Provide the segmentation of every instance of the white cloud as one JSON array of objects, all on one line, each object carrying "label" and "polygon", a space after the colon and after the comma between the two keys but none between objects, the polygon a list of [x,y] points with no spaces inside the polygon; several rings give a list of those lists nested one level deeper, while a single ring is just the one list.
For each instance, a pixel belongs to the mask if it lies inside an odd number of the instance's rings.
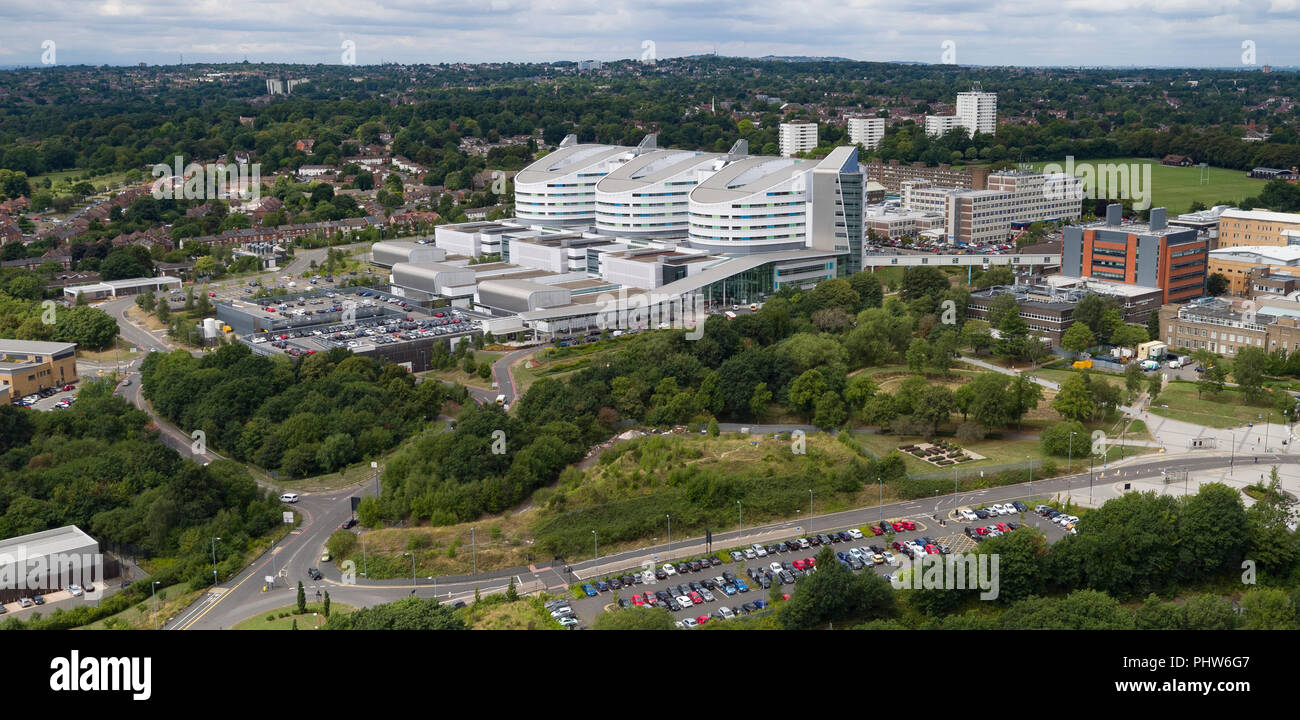
[{"label": "white cloud", "polygon": [[[339,33],[355,41],[362,62],[528,61],[638,58],[642,39],[655,39],[661,57],[718,50],[722,54],[834,55],[858,59],[935,62],[941,40],[956,41],[961,63],[1056,65],[1086,64],[1233,65],[1242,39],[1253,39],[1272,65],[1300,64],[1300,0],[995,0],[983,4],[960,0],[806,0],[796,11],[788,0],[468,0],[196,0],[180,4],[167,0],[5,0],[0,5],[0,57],[4,62],[39,63],[39,45],[30,38],[57,38],[61,63],[174,62],[178,52],[191,61],[231,60],[329,62],[336,56]],[[1063,42],[1061,38],[1087,34],[1088,43]]]}]

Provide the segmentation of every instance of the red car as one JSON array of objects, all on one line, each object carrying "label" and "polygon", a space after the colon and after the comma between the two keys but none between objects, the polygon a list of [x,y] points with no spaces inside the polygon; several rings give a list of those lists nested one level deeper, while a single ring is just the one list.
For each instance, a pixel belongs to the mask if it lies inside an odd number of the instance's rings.
[{"label": "red car", "polygon": [[805,558],[804,560],[806,567],[811,568],[815,568],[816,564],[816,560],[813,558]]},{"label": "red car", "polygon": [[654,606],[658,604],[658,598],[654,595],[649,592],[644,592],[644,602],[649,605]]},{"label": "red car", "polygon": [[940,554],[936,546],[932,544],[927,544],[924,548],[927,554]]},{"label": "red car", "polygon": [[876,526],[869,526],[869,530],[872,532],[873,536],[879,536],[883,534],[880,528]]},{"label": "red car", "polygon": [[976,527],[975,530],[980,536],[984,536],[989,534],[987,527]]},{"label": "red car", "polygon": [[903,522],[893,522],[892,526],[895,532],[902,532],[906,530],[906,528]]},{"label": "red car", "polygon": [[797,560],[793,561],[793,568],[800,570],[804,570],[807,566],[805,560]]},{"label": "red car", "polygon": [[70,391],[74,389],[74,386],[70,384],[66,384],[62,386],[62,390],[65,391]]},{"label": "red car", "polygon": [[892,548],[895,550],[900,550],[902,549],[902,545],[900,541],[894,541],[892,544]]},{"label": "red car", "polygon": [[700,625],[705,625],[709,621],[709,617],[706,615],[701,615],[696,618],[696,622]]},{"label": "red car", "polygon": [[633,605],[638,606],[644,606],[645,602],[644,598],[640,595],[632,595],[632,601]]},{"label": "red car", "polygon": [[209,292],[208,295],[210,297],[215,297],[215,292]]},{"label": "red car", "polygon": [[1004,523],[1000,522],[996,524],[996,528],[1004,533],[1010,532],[1010,530]]},{"label": "red car", "polygon": [[695,604],[699,605],[704,603],[702,596],[696,591],[691,591],[688,595]]},{"label": "red car", "polygon": [[916,526],[914,522],[909,520],[903,520],[901,523],[907,531],[912,531],[916,530]]}]

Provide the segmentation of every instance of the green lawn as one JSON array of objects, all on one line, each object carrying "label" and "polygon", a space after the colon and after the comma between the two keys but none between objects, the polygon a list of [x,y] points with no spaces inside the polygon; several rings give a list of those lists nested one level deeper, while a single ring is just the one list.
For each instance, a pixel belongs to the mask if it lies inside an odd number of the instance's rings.
[{"label": "green lawn", "polygon": [[[1199,201],[1210,207],[1220,201],[1238,202],[1248,197],[1258,195],[1267,181],[1245,177],[1245,171],[1208,167],[1208,181],[1203,184],[1201,180],[1201,167],[1166,167],[1157,160],[1130,157],[1120,158],[1075,160],[1077,176],[1077,166],[1083,163],[1102,164],[1108,163],[1123,164],[1137,163],[1151,166],[1151,207],[1166,207],[1171,216],[1187,212],[1194,201]],[[1063,158],[1051,162],[1064,167],[1065,162]],[[1045,163],[1033,163],[1035,169],[1041,169]]]},{"label": "green lawn", "polygon": [[[312,629],[314,622],[323,626],[326,619],[323,614],[312,615],[323,612],[323,603],[310,602],[306,604],[307,613],[299,615],[295,615],[296,605],[287,605],[246,619],[234,625],[233,630],[291,630],[295,619],[297,620],[298,629]],[[337,602],[331,602],[331,614],[338,612],[347,613],[354,612],[357,608]],[[279,616],[288,612],[287,618]]]},{"label": "green lawn", "polygon": [[1243,405],[1240,392],[1233,388],[1227,388],[1217,397],[1206,394],[1198,399],[1196,384],[1191,382],[1174,382],[1167,385],[1152,405],[1151,412],[1161,416],[1216,428],[1229,428],[1243,425],[1248,422],[1261,422],[1260,415],[1267,419],[1271,409],[1269,405]]}]

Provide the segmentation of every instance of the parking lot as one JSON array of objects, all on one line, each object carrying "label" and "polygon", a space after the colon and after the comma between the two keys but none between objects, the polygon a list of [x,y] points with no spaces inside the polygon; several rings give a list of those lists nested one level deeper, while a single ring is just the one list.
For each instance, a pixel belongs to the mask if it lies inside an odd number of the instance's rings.
[{"label": "parking lot", "polygon": [[[986,517],[968,521],[955,509],[940,524],[929,519],[885,518],[883,529],[878,523],[763,545],[761,556],[756,546],[665,563],[656,560],[617,576],[604,576],[578,579],[579,585],[590,585],[587,596],[566,602],[579,627],[586,627],[600,613],[616,603],[627,606],[650,605],[668,609],[681,627],[697,627],[702,616],[705,623],[729,620],[766,610],[773,593],[791,594],[798,579],[817,569],[810,564],[827,543],[854,572],[872,570],[888,581],[906,557],[970,552],[986,537],[1027,526],[1037,527],[1051,543],[1064,537],[1068,530],[1029,509],[996,514],[981,507]],[[977,528],[990,528],[989,534],[980,534]],[[1007,530],[996,529],[1000,522]]]},{"label": "parking lot", "polygon": [[[72,385],[65,385],[58,388],[52,388],[43,393],[25,396],[12,402],[14,406],[28,407],[35,410],[48,411],[64,409],[76,401],[77,389]],[[64,391],[64,387],[69,388]]]}]

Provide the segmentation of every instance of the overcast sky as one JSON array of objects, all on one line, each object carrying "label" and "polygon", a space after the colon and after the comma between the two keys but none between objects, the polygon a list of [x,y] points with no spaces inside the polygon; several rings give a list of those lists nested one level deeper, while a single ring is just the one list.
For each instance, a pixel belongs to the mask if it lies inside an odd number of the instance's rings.
[{"label": "overcast sky", "polygon": [[[1000,65],[1047,65],[1240,66],[1251,61],[1242,43],[1253,43],[1255,64],[1300,65],[1300,0],[841,0],[424,0],[0,0],[0,65],[36,65],[51,58],[41,45],[51,40],[57,64],[121,64],[238,61],[342,63],[345,41],[353,42],[357,64],[388,62],[422,63],[640,58],[647,40],[660,58],[715,52],[722,55],[822,55],[864,60]],[[953,52],[944,57],[945,41]]]}]

